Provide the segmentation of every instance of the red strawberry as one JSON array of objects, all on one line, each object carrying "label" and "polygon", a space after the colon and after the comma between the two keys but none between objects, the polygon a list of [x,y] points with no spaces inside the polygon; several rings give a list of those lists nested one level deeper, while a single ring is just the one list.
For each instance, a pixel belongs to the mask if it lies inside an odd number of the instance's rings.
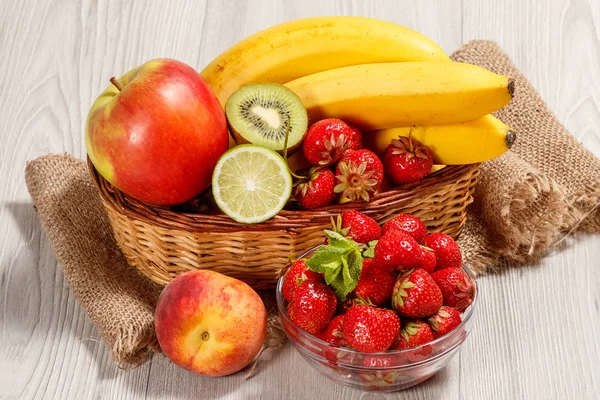
[{"label": "red strawberry", "polygon": [[392,306],[397,311],[400,316],[411,318],[421,318],[430,316],[436,313],[443,304],[443,297],[440,289],[430,275],[424,269],[414,269],[406,272],[399,277],[395,284],[392,297]]},{"label": "red strawberry", "polygon": [[432,329],[432,333],[434,338],[438,338],[448,333],[454,329],[460,324],[462,320],[459,311],[452,307],[448,306],[442,306],[435,315],[432,316],[427,320]]},{"label": "red strawberry", "polygon": [[397,339],[400,329],[400,321],[397,315],[393,311],[386,309],[381,309],[366,305],[352,305],[344,315],[344,323],[343,328],[344,336],[351,347],[358,351],[370,353],[384,351],[388,349]]},{"label": "red strawberry", "polygon": [[402,327],[398,340],[392,349],[399,350],[415,347],[430,342],[434,340],[430,326],[425,322],[421,320],[415,320],[406,323]]},{"label": "red strawberry", "polygon": [[308,171],[308,177],[297,182],[294,191],[294,196],[301,207],[308,209],[313,209],[331,204],[335,199],[336,195],[334,191],[335,181],[335,177],[332,171],[326,168],[314,167]]},{"label": "red strawberry", "polygon": [[388,231],[393,229],[400,230],[408,234],[414,238],[417,242],[421,243],[427,234],[427,229],[424,223],[418,218],[412,215],[408,214],[401,214],[386,222],[382,227],[382,231],[384,234]]},{"label": "red strawberry", "polygon": [[436,260],[436,270],[453,267],[460,268],[462,265],[462,257],[460,249],[457,243],[449,236],[443,233],[433,233],[425,237],[424,241],[424,245],[430,248],[435,252]]},{"label": "red strawberry", "polygon": [[382,306],[390,300],[395,282],[396,278],[396,273],[386,268],[382,268],[378,267],[372,258],[364,258],[362,268],[357,285],[353,293],[350,297],[352,303],[359,303],[363,301],[371,305]]},{"label": "red strawberry", "polygon": [[436,260],[435,253],[430,249],[426,247],[422,246],[421,248],[422,254],[420,262],[418,266],[426,271],[431,274],[435,271],[436,265]]},{"label": "red strawberry", "polygon": [[334,317],[324,331],[323,331],[317,335],[318,338],[329,343],[344,347],[349,345],[344,338],[343,331],[343,325],[344,315],[339,315]]},{"label": "red strawberry", "polygon": [[422,255],[422,251],[415,239],[409,235],[399,230],[390,230],[379,239],[374,250],[374,258],[377,264],[385,268],[392,268],[400,270],[418,267],[420,263]]},{"label": "red strawberry", "polygon": [[326,284],[312,281],[306,281],[299,286],[295,291],[292,300],[288,305],[288,314],[291,321],[297,326],[309,333],[315,335],[327,327],[336,310],[337,304],[337,298],[334,292]]},{"label": "red strawberry", "polygon": [[379,158],[371,151],[363,149],[357,150],[347,150],[343,155],[337,165],[336,172],[337,184],[333,190],[337,193],[342,193],[342,196],[352,201],[361,199],[368,202],[370,197],[379,188],[383,180],[384,173],[382,164]]},{"label": "red strawberry", "polygon": [[311,125],[303,141],[303,152],[305,157],[312,165],[319,166],[327,166],[332,165],[340,159],[345,151],[352,146],[355,146],[353,139],[356,135],[347,124],[338,119],[331,118],[319,121]]},{"label": "red strawberry", "polygon": [[387,177],[396,184],[418,181],[428,175],[433,165],[433,160],[431,151],[426,147],[419,144],[411,138],[399,137],[399,139],[395,140],[386,148],[383,160]]},{"label": "red strawberry", "polygon": [[349,211],[345,211],[341,213],[342,223],[342,228],[347,228],[347,236],[358,243],[362,243],[366,244],[370,241],[379,239],[381,236],[381,228],[374,219],[356,210]]},{"label": "red strawberry", "polygon": [[363,148],[362,137],[362,133],[356,127],[350,126],[351,131],[351,135],[348,142],[349,144],[348,149],[355,150],[361,149]]},{"label": "red strawberry", "polygon": [[432,277],[443,293],[444,305],[453,307],[462,313],[472,302],[475,295],[475,287],[467,274],[460,268],[446,268],[432,273]]},{"label": "red strawberry", "polygon": [[282,285],[282,295],[287,302],[291,301],[295,291],[300,285],[306,281],[322,282],[323,278],[321,275],[313,271],[308,270],[308,267],[305,261],[301,259],[293,263],[285,274]]}]

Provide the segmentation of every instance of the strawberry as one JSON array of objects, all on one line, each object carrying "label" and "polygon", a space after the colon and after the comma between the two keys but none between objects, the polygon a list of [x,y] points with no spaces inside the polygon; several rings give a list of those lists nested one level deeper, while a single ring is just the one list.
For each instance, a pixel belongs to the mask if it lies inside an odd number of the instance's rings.
[{"label": "strawberry", "polygon": [[395,282],[396,278],[396,273],[384,268],[379,268],[372,258],[364,258],[362,268],[357,285],[353,293],[350,297],[352,303],[359,303],[363,302],[370,305],[382,306],[390,300]]},{"label": "strawberry", "polygon": [[384,173],[382,164],[379,158],[371,151],[363,149],[357,150],[347,150],[338,163],[336,169],[337,184],[333,190],[337,193],[341,193],[343,197],[353,201],[361,199],[365,201],[369,201],[370,195],[374,194],[379,188],[383,180]]},{"label": "strawberry", "polygon": [[388,349],[397,339],[400,329],[400,321],[397,315],[393,311],[386,309],[381,309],[366,305],[352,305],[344,315],[343,332],[348,344],[354,349],[358,351],[370,353],[384,351]]},{"label": "strawberry", "polygon": [[311,125],[303,141],[303,152],[306,159],[314,166],[328,166],[332,165],[340,159],[345,151],[352,146],[356,146],[355,141],[356,135],[347,124],[340,120],[333,118],[329,118],[317,122]]},{"label": "strawberry", "polygon": [[399,350],[415,347],[430,342],[434,340],[430,326],[425,322],[421,320],[415,320],[405,323],[402,327],[398,340],[392,349]]},{"label": "strawberry", "polygon": [[443,304],[443,296],[440,289],[431,276],[424,269],[411,269],[400,276],[397,280],[394,287],[392,298],[392,306],[397,311],[400,316],[411,318],[421,318],[430,316],[436,313]]},{"label": "strawberry", "polygon": [[282,285],[282,295],[287,302],[291,301],[295,291],[300,285],[306,281],[322,282],[323,280],[322,275],[307,269],[308,267],[305,261],[301,259],[294,262],[285,274]]},{"label": "strawberry", "polygon": [[424,246],[421,246],[422,255],[419,265],[418,263],[418,267],[423,269],[430,274],[434,273],[436,266],[436,260],[435,253],[430,249]]},{"label": "strawberry", "polygon": [[448,333],[454,329],[460,324],[462,320],[459,311],[452,307],[448,306],[442,306],[435,315],[431,316],[427,321],[432,329],[432,333],[434,338],[436,339]]},{"label": "strawberry", "polygon": [[292,300],[288,305],[288,314],[291,321],[297,326],[309,333],[315,335],[327,327],[336,310],[337,304],[337,298],[334,292],[324,283],[309,281],[304,281],[295,291]]},{"label": "strawberry", "polygon": [[300,180],[295,184],[294,195],[300,206],[306,209],[313,209],[331,204],[335,199],[336,195],[334,191],[335,181],[335,176],[332,171],[326,168],[318,167],[312,167],[308,172],[308,177]]},{"label": "strawberry", "polygon": [[399,184],[418,181],[428,175],[433,165],[433,157],[431,151],[426,147],[416,142],[410,136],[408,138],[402,137],[391,141],[393,142],[386,148],[383,158],[384,167],[388,178],[395,184]]},{"label": "strawberry", "polygon": [[414,268],[419,266],[422,255],[422,251],[415,239],[402,231],[396,230],[390,230],[383,235],[375,246],[374,253],[374,258],[377,264],[384,268],[398,269],[399,270]]},{"label": "strawberry", "polygon": [[427,234],[427,229],[424,223],[418,218],[412,215],[408,214],[401,214],[386,222],[382,227],[382,233],[386,233],[388,231],[393,229],[400,230],[408,234],[414,238],[417,242],[421,243]]},{"label": "strawberry", "polygon": [[348,149],[355,150],[362,149],[363,147],[362,139],[362,135],[361,131],[356,128],[357,127],[349,126],[351,131],[351,133],[350,137],[348,141],[349,144]]},{"label": "strawberry", "polygon": [[444,305],[454,307],[460,312],[464,311],[473,301],[475,293],[475,288],[468,275],[460,268],[446,268],[437,271],[432,274],[432,277],[436,283],[440,288],[442,292]]},{"label": "strawberry", "polygon": [[462,255],[458,244],[449,236],[443,233],[433,233],[425,237],[424,241],[424,245],[430,248],[434,251],[436,258],[436,270],[453,267],[460,268],[462,265]]},{"label": "strawberry", "polygon": [[316,336],[320,339],[327,342],[335,345],[344,347],[348,346],[348,342],[344,339],[343,330],[343,325],[344,315],[338,315],[332,319],[328,326],[321,332]]},{"label": "strawberry", "polygon": [[366,244],[371,241],[379,239],[381,235],[381,228],[374,219],[356,210],[349,211],[345,211],[341,213],[342,223],[342,228],[347,230],[346,236],[358,243],[362,243]]}]

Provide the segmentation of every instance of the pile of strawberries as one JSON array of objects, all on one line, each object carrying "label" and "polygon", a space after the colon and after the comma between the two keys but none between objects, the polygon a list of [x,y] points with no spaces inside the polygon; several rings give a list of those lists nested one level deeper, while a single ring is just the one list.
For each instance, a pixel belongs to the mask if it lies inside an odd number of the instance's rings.
[{"label": "pile of strawberries", "polygon": [[473,301],[475,290],[473,283],[462,268],[462,257],[459,247],[451,237],[442,233],[427,234],[425,224],[413,215],[402,214],[390,220],[380,227],[374,219],[357,211],[345,211],[334,225],[334,231],[326,231],[326,244],[318,249],[311,258],[298,260],[288,270],[282,283],[282,295],[288,303],[287,309],[290,320],[297,326],[327,342],[367,353],[380,352],[390,349],[406,349],[427,343],[451,331],[461,323],[461,314]]},{"label": "pile of strawberries", "polygon": [[307,209],[313,209],[331,204],[339,197],[339,201],[354,201],[358,200],[369,201],[370,197],[381,188],[385,176],[390,181],[395,184],[417,181],[429,174],[433,164],[432,151],[409,138],[402,137],[394,141],[387,147],[382,162],[374,152],[363,148],[362,135],[359,130],[338,119],[332,118],[319,121],[311,125],[304,139],[302,148],[305,159],[314,167],[302,172],[303,176],[295,183],[294,197],[300,206]]}]

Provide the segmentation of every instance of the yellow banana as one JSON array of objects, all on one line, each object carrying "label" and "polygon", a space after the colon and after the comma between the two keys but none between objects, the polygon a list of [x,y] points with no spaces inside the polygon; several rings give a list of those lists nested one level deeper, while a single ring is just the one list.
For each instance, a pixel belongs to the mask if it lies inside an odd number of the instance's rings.
[{"label": "yellow banana", "polygon": [[377,154],[382,154],[393,139],[403,136],[408,137],[409,133],[415,140],[431,149],[433,153],[434,163],[450,165],[476,163],[491,159],[499,156],[509,149],[516,138],[515,133],[506,125],[491,115],[487,115],[476,120],[462,123],[447,125],[404,127],[387,129],[365,133],[363,137],[364,146]]},{"label": "yellow banana", "polygon": [[216,93],[223,106],[232,93],[240,87],[249,83],[262,82],[285,83],[303,76],[335,68],[359,64],[399,61],[451,61],[441,48],[426,36],[400,25],[375,19],[359,17],[315,17],[286,22],[269,28],[246,38],[224,52],[203,69],[201,74]]},{"label": "yellow banana", "polygon": [[438,125],[455,123],[477,119],[500,108],[509,102],[512,96],[513,85],[511,79],[470,64],[443,62],[402,62],[392,63],[365,64],[339,68],[317,73],[300,78],[284,84],[297,94],[306,108],[311,121],[332,117],[340,118],[349,124],[364,130],[373,130],[412,125]]}]

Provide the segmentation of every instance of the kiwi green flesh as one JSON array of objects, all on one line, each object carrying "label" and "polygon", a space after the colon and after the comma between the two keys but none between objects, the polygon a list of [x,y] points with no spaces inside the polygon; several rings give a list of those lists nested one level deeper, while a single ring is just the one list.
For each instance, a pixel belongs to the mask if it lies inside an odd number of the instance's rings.
[{"label": "kiwi green flesh", "polygon": [[253,143],[277,151],[283,151],[286,132],[289,126],[288,147],[288,152],[294,150],[301,142],[307,130],[308,120],[306,111],[297,95],[287,88],[279,84],[263,83],[246,85],[234,92],[227,102],[225,109],[229,125],[237,143]]}]

